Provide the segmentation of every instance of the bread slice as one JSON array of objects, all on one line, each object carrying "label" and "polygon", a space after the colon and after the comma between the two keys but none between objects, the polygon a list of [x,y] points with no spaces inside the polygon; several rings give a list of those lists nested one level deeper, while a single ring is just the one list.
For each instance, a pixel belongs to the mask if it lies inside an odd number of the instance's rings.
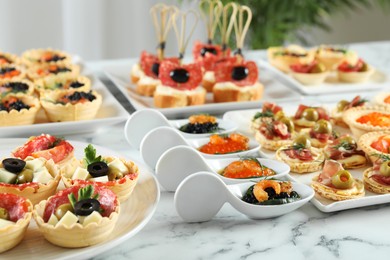
[{"label": "bread slice", "polygon": [[154,96],[154,103],[155,107],[162,108],[182,107],[196,105],[201,105],[205,103],[206,99],[206,90],[202,87],[198,87],[192,90],[180,90],[167,86],[159,85],[156,89]]},{"label": "bread slice", "polygon": [[213,90],[214,98],[214,102],[218,103],[219,102],[230,102],[253,101],[261,99],[263,95],[264,87],[261,83],[257,82],[253,85],[240,87],[231,82],[223,82],[215,84]]},{"label": "bread slice", "polygon": [[161,82],[159,79],[155,79],[151,77],[144,75],[143,74],[136,84],[136,92],[141,95],[144,96],[148,96],[153,97],[155,91],[157,86],[161,84]]},{"label": "bread slice", "polygon": [[215,81],[215,75],[214,71],[206,71],[203,76],[202,81],[202,85],[206,90],[208,92],[213,92],[213,88],[216,82]]}]

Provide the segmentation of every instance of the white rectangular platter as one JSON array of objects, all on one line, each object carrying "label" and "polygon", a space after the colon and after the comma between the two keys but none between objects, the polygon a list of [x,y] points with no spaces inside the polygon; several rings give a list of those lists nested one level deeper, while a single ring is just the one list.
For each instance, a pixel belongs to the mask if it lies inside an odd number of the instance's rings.
[{"label": "white rectangular platter", "polygon": [[[316,194],[314,198],[310,201],[321,211],[326,212],[333,212],[355,208],[379,204],[390,203],[390,194],[376,194],[366,190],[364,197],[355,199],[340,201],[334,201],[323,198]],[[237,130],[250,136],[254,136],[254,133],[250,129],[251,120],[256,112],[260,111],[260,109],[250,109],[252,110],[230,111],[224,114],[223,119],[236,122],[239,126]],[[309,185],[313,177],[319,174],[319,172],[314,172],[316,173],[302,174],[290,173],[291,178],[296,181]],[[293,115],[297,108],[298,104],[287,104],[282,106],[284,111],[289,115]],[[356,178],[362,180],[362,172],[369,167],[371,167],[368,164],[366,167],[349,171]],[[266,158],[275,159],[275,153],[268,150],[260,149],[260,156]],[[322,104],[318,103],[314,105],[320,105],[330,110],[336,103],[328,104]],[[313,105],[314,103],[302,101],[302,104]]]}]

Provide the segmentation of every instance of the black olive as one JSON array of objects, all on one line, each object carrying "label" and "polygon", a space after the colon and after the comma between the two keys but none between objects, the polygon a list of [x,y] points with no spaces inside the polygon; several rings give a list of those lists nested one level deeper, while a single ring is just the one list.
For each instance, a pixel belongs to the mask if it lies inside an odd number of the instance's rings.
[{"label": "black olive", "polygon": [[207,52],[211,53],[215,55],[217,55],[217,50],[215,48],[211,47],[207,48],[208,47],[203,47],[200,52],[201,56],[203,56],[204,57]]},{"label": "black olive", "polygon": [[75,203],[74,208],[74,213],[77,215],[82,216],[86,216],[90,215],[93,211],[98,211],[100,207],[100,203],[98,200],[94,199],[83,199],[85,200],[81,200]]},{"label": "black olive", "polygon": [[2,163],[3,165],[6,170],[12,173],[18,173],[22,171],[26,164],[26,162],[22,160],[15,158],[7,158],[2,161]]},{"label": "black olive", "polygon": [[234,80],[242,80],[246,78],[248,76],[248,72],[249,72],[247,68],[243,66],[237,66],[233,68],[231,76]]},{"label": "black olive", "polygon": [[160,63],[156,63],[158,62],[154,63],[153,64],[151,68],[152,72],[157,76],[159,75],[159,69]]},{"label": "black olive", "polygon": [[104,176],[108,174],[108,165],[104,162],[95,162],[88,165],[87,169],[90,175],[95,178],[95,177],[99,177]]},{"label": "black olive", "polygon": [[77,81],[75,81],[71,83],[70,86],[72,88],[79,88],[83,86],[84,86],[84,84]]},{"label": "black olive", "polygon": [[170,76],[172,80],[178,83],[184,83],[188,81],[190,77],[190,76],[188,71],[184,69],[176,69],[170,72]]}]

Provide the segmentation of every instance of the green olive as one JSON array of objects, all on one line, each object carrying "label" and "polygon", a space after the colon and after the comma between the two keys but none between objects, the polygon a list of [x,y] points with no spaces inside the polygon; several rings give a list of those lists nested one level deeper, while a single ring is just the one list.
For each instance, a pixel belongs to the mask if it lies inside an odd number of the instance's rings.
[{"label": "green olive", "polygon": [[338,102],[337,105],[337,111],[340,112],[344,111],[344,110],[350,103],[350,102],[346,100],[342,100]]},{"label": "green olive", "polygon": [[10,218],[9,214],[7,209],[0,207],[0,219],[9,220]]},{"label": "green olive", "polygon": [[124,176],[123,173],[117,170],[115,170],[109,169],[108,177],[109,181],[111,181],[119,179],[123,177]]},{"label": "green olive", "polygon": [[299,135],[301,136],[296,137],[293,142],[293,146],[303,146],[305,148],[309,148],[311,147],[311,143],[308,137],[304,135]]},{"label": "green olive", "polygon": [[61,205],[56,209],[54,214],[57,218],[59,220],[69,211],[74,212],[74,210],[71,204],[70,203],[66,203]]},{"label": "green olive", "polygon": [[285,115],[283,111],[278,111],[274,116],[274,118],[277,120],[279,120],[283,117],[285,117]]},{"label": "green olive", "polygon": [[32,182],[33,178],[33,171],[30,169],[24,168],[17,176],[17,183],[20,184]]},{"label": "green olive", "polygon": [[382,163],[379,170],[381,172],[379,173],[385,176],[388,177],[390,176],[390,161],[386,161]]},{"label": "green olive", "polygon": [[351,136],[347,135],[347,136],[340,138],[340,143],[345,142],[343,143],[347,143],[351,145],[356,145],[356,142]]},{"label": "green olive", "polygon": [[310,73],[320,73],[325,72],[326,69],[324,65],[325,64],[319,63],[315,65],[310,71]]},{"label": "green olive", "polygon": [[363,63],[362,68],[358,71],[360,72],[364,72],[368,71],[368,67],[367,63]]},{"label": "green olive", "polygon": [[332,132],[332,126],[330,122],[326,120],[322,119],[319,119],[315,124],[313,128],[314,132],[319,133],[327,134],[331,134]]},{"label": "green olive", "polygon": [[336,174],[332,176],[332,183],[336,188],[341,189],[347,189],[352,187],[354,183],[354,180],[350,172],[346,170],[339,170]]},{"label": "green olive", "polygon": [[295,132],[294,131],[295,129],[294,124],[291,118],[285,117],[283,117],[279,119],[279,121],[286,125],[288,129],[289,133]]},{"label": "green olive", "polygon": [[303,111],[302,116],[302,117],[309,121],[317,121],[319,118],[318,112],[313,108],[307,108]]}]

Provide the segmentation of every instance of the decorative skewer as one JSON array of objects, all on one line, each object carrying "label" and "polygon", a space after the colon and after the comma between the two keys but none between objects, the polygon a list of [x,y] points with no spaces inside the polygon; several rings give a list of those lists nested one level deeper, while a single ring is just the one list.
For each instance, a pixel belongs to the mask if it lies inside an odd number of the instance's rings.
[{"label": "decorative skewer", "polygon": [[[221,38],[221,42],[222,46],[223,56],[226,56],[226,52],[228,48],[228,44],[233,26],[235,22],[238,9],[237,4],[236,4],[232,2],[223,7],[222,16],[222,23],[220,24]],[[229,15],[230,12],[230,17]]]},{"label": "decorative skewer", "polygon": [[[244,43],[245,38],[249,28],[252,18],[252,12],[250,8],[246,6],[242,5],[237,7],[237,15],[235,21],[234,19],[234,24],[236,39],[236,49],[235,54],[239,60],[243,59],[242,50]],[[246,21],[245,18],[245,12],[246,14]]]},{"label": "decorative skewer", "polygon": [[199,4],[200,10],[201,10],[200,14],[206,25],[207,33],[207,43],[212,45],[216,30],[217,27],[220,22],[221,13],[222,15],[223,6],[222,2],[219,0],[201,0]]}]

